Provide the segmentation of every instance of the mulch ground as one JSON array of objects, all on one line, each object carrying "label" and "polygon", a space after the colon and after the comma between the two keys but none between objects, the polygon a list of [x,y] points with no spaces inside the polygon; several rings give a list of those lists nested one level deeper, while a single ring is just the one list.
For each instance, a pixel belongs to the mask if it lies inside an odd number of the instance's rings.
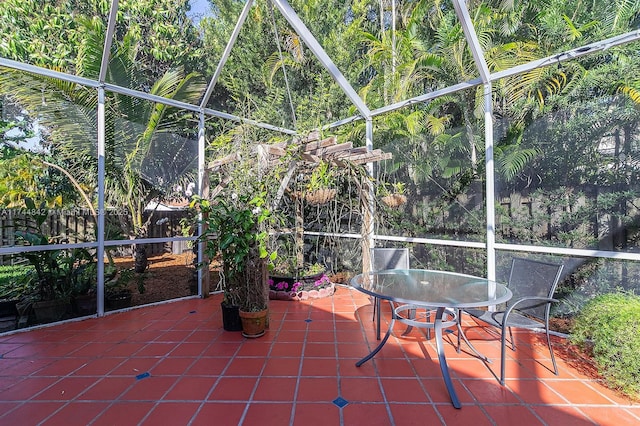
[{"label": "mulch ground", "polygon": [[[130,284],[130,287],[133,292],[133,297],[132,301],[133,305],[139,305],[179,298],[192,295],[191,285],[195,283],[194,273],[196,270],[193,264],[193,254],[187,253],[176,255],[167,253],[162,255],[149,258],[149,266],[147,270],[144,274],[144,285],[145,289],[144,293],[139,293],[135,284]],[[118,258],[113,260],[119,268],[129,268],[133,267],[133,260],[129,258]]]}]

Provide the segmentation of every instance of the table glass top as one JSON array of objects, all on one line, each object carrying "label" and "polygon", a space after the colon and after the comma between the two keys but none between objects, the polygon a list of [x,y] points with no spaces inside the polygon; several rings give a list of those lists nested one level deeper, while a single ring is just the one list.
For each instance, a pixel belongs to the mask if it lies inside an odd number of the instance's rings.
[{"label": "table glass top", "polygon": [[499,304],[508,301],[512,295],[506,286],[483,278],[449,272],[413,269],[407,270],[397,269],[393,270],[383,270],[355,276],[351,281],[352,286],[361,291],[384,299],[406,303],[427,304],[431,306],[454,307],[475,307]]}]

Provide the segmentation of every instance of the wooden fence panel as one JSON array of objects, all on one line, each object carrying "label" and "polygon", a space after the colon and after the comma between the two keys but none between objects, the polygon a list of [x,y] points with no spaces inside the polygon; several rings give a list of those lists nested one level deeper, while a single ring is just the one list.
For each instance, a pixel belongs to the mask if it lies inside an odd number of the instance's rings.
[{"label": "wooden fence panel", "polygon": [[[57,210],[51,210],[49,216],[41,228],[41,233],[48,236],[53,243],[79,243],[91,241],[96,241],[94,220],[89,211],[61,209]],[[35,224],[28,214],[20,209],[5,209],[0,212],[0,247],[10,247],[21,243],[16,237],[16,232],[25,228],[26,223],[35,228]],[[187,213],[183,211],[155,211],[148,232],[148,238],[158,238],[176,236],[182,236],[180,221]],[[184,243],[150,243],[147,248],[147,255],[153,256],[168,252],[179,254],[183,251],[173,245],[182,247]],[[0,265],[22,263],[21,259],[9,255],[0,257]],[[131,252],[127,247],[118,252],[127,253]]]}]

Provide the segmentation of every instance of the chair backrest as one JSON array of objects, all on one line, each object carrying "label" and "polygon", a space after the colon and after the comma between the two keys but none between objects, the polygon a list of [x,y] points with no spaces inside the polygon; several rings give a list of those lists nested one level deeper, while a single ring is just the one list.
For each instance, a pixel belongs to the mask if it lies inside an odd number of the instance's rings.
[{"label": "chair backrest", "polygon": [[409,269],[409,252],[408,248],[371,248],[372,270],[399,269]]},{"label": "chair backrest", "polygon": [[[518,258],[513,258],[508,285],[513,294],[512,298],[507,304],[507,306],[515,302],[524,297],[541,297],[552,298],[558,283],[564,265],[528,259]],[[529,303],[522,303],[515,308],[539,319],[544,320],[547,315],[551,304],[536,302]]]}]

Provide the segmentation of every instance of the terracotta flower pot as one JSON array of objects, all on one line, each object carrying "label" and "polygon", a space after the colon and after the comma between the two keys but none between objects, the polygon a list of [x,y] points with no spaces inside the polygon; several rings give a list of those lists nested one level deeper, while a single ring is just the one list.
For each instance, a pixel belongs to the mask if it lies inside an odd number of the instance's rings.
[{"label": "terracotta flower pot", "polygon": [[399,207],[407,202],[407,198],[405,195],[399,194],[392,194],[381,198],[382,202],[386,204],[386,205],[390,207],[395,208]]},{"label": "terracotta flower pot", "polygon": [[330,201],[335,198],[336,194],[336,190],[331,188],[324,188],[318,190],[307,192],[305,196],[307,202],[311,204],[316,205],[324,204]]},{"label": "terracotta flower pot", "polygon": [[249,338],[255,338],[263,336],[266,330],[268,313],[268,309],[257,312],[247,312],[240,310],[239,312],[242,325],[242,336]]}]

